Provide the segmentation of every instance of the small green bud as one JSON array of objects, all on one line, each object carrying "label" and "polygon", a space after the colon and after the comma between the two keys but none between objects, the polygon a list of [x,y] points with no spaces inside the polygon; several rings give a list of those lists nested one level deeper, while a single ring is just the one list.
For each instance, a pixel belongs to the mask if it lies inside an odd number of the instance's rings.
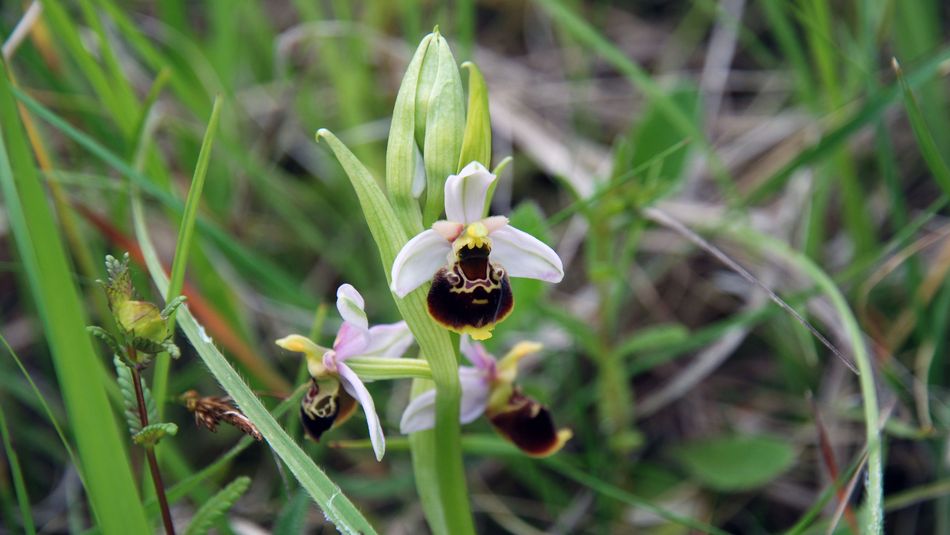
[{"label": "small green bud", "polygon": [[121,303],[113,312],[116,320],[121,329],[133,337],[146,339],[157,343],[161,343],[168,338],[168,323],[157,306],[149,302],[132,300],[128,300]]}]

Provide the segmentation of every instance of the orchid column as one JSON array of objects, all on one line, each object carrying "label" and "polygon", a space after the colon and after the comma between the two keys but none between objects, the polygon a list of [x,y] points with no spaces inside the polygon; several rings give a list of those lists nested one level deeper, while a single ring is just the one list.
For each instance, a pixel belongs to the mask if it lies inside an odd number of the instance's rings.
[{"label": "orchid column", "polygon": [[[471,64],[468,115],[467,121],[460,72],[446,41],[436,30],[422,40],[409,65],[396,98],[386,156],[386,192],[382,189],[362,163],[330,131],[320,130],[316,137],[326,141],[348,175],[359,199],[366,220],[378,248],[388,282],[392,285],[391,270],[398,254],[411,237],[419,234],[439,218],[444,206],[444,187],[446,178],[459,172],[465,164],[476,161],[489,166],[491,141],[487,94],[481,74]],[[436,394],[435,429],[413,433],[410,437],[416,484],[428,522],[434,533],[457,535],[474,534],[464,471],[460,440],[460,390],[456,346],[447,332],[428,315],[426,299],[429,285],[422,285],[396,299],[397,306],[430,365]],[[432,388],[432,381],[415,380],[413,396]]]}]

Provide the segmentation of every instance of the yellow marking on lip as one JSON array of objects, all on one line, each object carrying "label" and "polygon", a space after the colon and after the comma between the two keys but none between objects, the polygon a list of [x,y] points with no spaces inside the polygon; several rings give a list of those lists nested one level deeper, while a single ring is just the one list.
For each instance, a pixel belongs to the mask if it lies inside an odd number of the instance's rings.
[{"label": "yellow marking on lip", "polygon": [[489,301],[488,299],[473,299],[472,302],[473,304],[482,305],[486,305],[490,302]]}]

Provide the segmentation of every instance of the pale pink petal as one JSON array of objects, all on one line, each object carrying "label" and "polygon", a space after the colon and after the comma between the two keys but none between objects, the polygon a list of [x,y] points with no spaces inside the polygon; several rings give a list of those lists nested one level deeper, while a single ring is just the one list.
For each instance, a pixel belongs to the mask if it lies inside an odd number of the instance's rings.
[{"label": "pale pink petal", "polygon": [[[488,381],[482,371],[474,368],[464,366],[459,368],[461,391],[460,422],[464,425],[475,420],[484,412],[490,392]],[[427,391],[412,399],[402,416],[400,424],[400,431],[403,435],[433,428],[435,424],[435,410],[436,390]]]},{"label": "pale pink petal", "polygon": [[460,351],[466,358],[469,362],[473,364],[476,368],[487,371],[491,371],[494,367],[495,361],[491,355],[487,353],[482,344],[472,341],[468,335],[462,335],[460,341]]},{"label": "pale pink petal", "polygon": [[354,371],[342,363],[338,363],[338,371],[342,385],[346,391],[361,404],[366,417],[370,438],[377,461],[381,461],[385,452],[385,439],[379,418],[377,414],[373,400],[365,386]]},{"label": "pale pink petal", "polygon": [[462,393],[460,403],[460,423],[467,424],[477,419],[485,410],[490,394],[489,382],[482,371],[460,366],[459,373]]},{"label": "pale pink petal", "polygon": [[422,393],[411,400],[404,412],[401,418],[400,425],[400,433],[404,434],[408,434],[433,428],[435,424],[435,399],[436,391],[433,389]]},{"label": "pale pink petal", "polygon": [[360,352],[360,356],[388,358],[400,358],[414,341],[407,324],[403,322],[373,326],[369,330],[369,344]]},{"label": "pale pink petal", "polygon": [[451,221],[468,224],[481,220],[485,209],[487,192],[497,177],[489,172],[482,164],[473,161],[467,165],[456,175],[450,175],[447,179],[445,185],[445,200],[446,218]]},{"label": "pale pink petal", "polygon": [[461,223],[443,220],[434,222],[431,228],[447,241],[452,242],[460,236],[466,226]]},{"label": "pale pink petal", "polygon": [[336,304],[339,312],[344,321],[350,323],[364,331],[368,329],[368,323],[366,315],[364,311],[365,303],[363,298],[359,292],[350,284],[342,284],[337,291],[337,300]]},{"label": "pale pink petal", "polygon": [[351,356],[362,353],[369,344],[369,333],[368,329],[363,329],[345,320],[339,330],[333,345],[335,356],[335,361],[341,361]]},{"label": "pale pink petal", "polygon": [[451,244],[447,241],[434,230],[428,229],[409,240],[396,257],[392,269],[392,278],[391,289],[398,297],[404,297],[410,292],[431,279],[440,268],[448,263],[448,256],[452,249]]},{"label": "pale pink petal", "polygon": [[509,221],[507,217],[498,215],[500,216],[492,216],[482,219],[482,223],[485,227],[489,235],[494,232],[498,230],[507,226]]},{"label": "pale pink petal", "polygon": [[538,279],[553,283],[560,282],[564,275],[562,262],[554,250],[536,238],[509,225],[496,231],[491,234],[492,245],[491,260],[499,264],[506,269],[510,277],[520,277]]}]

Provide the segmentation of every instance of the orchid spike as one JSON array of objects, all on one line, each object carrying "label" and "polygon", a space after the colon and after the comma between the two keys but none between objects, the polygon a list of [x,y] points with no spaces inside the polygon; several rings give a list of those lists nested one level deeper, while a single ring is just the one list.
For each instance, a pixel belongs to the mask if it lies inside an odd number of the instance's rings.
[{"label": "orchid spike", "polygon": [[353,286],[344,283],[337,291],[337,308],[343,320],[332,347],[324,348],[304,336],[293,334],[277,340],[275,344],[287,350],[304,354],[311,377],[311,386],[301,401],[301,418],[308,437],[318,441],[324,432],[343,423],[352,415],[357,402],[361,405],[366,416],[371,441],[377,460],[381,460],[385,451],[385,439],[373,400],[361,379],[344,361],[352,357],[373,357],[398,358],[402,356],[414,340],[405,322],[369,327],[364,309],[365,303],[363,298]]},{"label": "orchid spike", "polygon": [[426,282],[433,281],[428,296],[428,310],[433,319],[448,329],[481,340],[490,338],[492,329],[511,312],[514,304],[508,277],[532,278],[554,283],[560,282],[564,275],[562,262],[554,250],[529,234],[512,227],[505,216],[483,217],[489,190],[497,178],[480,163],[472,161],[456,175],[449,176],[445,183],[445,206],[446,220],[437,221],[428,229],[409,240],[398,254],[393,264],[391,290],[401,298]]},{"label": "orchid spike", "polygon": [[[541,351],[541,344],[534,342],[519,342],[500,360],[496,360],[481,344],[473,342],[466,335],[461,338],[460,351],[473,366],[460,366],[459,373],[462,392],[460,414],[460,422],[466,425],[485,413],[496,431],[528,454],[537,457],[549,456],[559,451],[572,435],[569,429],[557,429],[549,410],[538,402],[522,393],[515,383],[518,362],[526,356]],[[410,402],[403,414],[400,425],[400,432],[406,434],[431,429],[435,422],[435,390],[429,390],[419,395]]]}]

